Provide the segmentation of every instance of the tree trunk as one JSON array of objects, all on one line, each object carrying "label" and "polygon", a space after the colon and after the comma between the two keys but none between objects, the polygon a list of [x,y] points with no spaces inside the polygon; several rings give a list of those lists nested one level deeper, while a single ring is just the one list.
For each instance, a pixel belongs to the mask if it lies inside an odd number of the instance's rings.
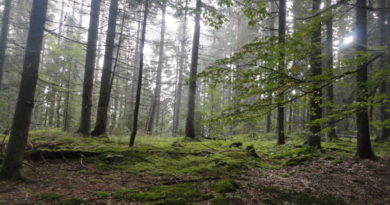
[{"label": "tree trunk", "polygon": [[[315,121],[321,119],[322,115],[322,110],[320,106],[322,99],[321,100],[322,94],[321,90],[319,87],[321,83],[317,82],[313,84],[314,88],[310,96],[309,127],[310,133],[308,141],[309,146],[320,148],[321,146],[321,135],[320,133],[321,129],[321,125]],[[311,52],[310,63],[311,69],[310,67],[311,76],[313,77],[321,75],[322,71],[321,54],[321,28],[320,24],[313,29],[311,39]],[[320,8],[321,0],[313,0],[312,9],[313,14],[316,14]]]},{"label": "tree trunk", "polygon": [[[333,78],[333,18],[332,16],[333,14],[331,9],[329,14],[330,16],[326,23],[326,51],[325,58],[326,56],[325,65],[325,69],[327,69],[327,75],[331,78]],[[327,110],[327,115],[331,115],[334,102],[334,97],[333,84],[330,84],[326,89],[327,97],[330,105],[327,107],[326,112]],[[327,134],[329,139],[333,139],[337,138],[335,120],[334,118],[330,118],[328,124],[329,130]],[[331,5],[331,0],[326,0],[326,8],[329,8]]]},{"label": "tree trunk", "polygon": [[89,23],[88,37],[86,58],[84,78],[82,99],[81,118],[80,123],[80,127],[78,132],[85,136],[89,136],[90,132],[91,124],[91,114],[92,100],[93,86],[95,66],[96,59],[97,43],[98,38],[99,16],[100,12],[101,0],[91,0],[90,22]]},{"label": "tree trunk", "polygon": [[192,54],[191,60],[190,77],[189,89],[188,104],[188,112],[186,122],[186,137],[192,138],[192,139],[196,137],[195,128],[195,111],[196,89],[196,79],[193,78],[197,75],[198,59],[199,48],[200,34],[200,24],[201,4],[202,4],[201,0],[197,0],[196,3],[196,7],[195,26],[193,39]]},{"label": "tree trunk", "polygon": [[106,40],[104,62],[103,67],[103,71],[101,79],[101,83],[97,114],[97,117],[95,127],[91,134],[92,136],[96,136],[105,135],[107,126],[108,114],[108,109],[110,98],[111,90],[111,86],[110,86],[113,73],[112,72],[113,57],[116,29],[116,24],[118,12],[118,0],[111,0],[111,4],[109,10],[109,14],[107,34]]},{"label": "tree trunk", "polygon": [[[369,126],[369,120],[367,108],[368,98],[368,93],[367,84],[368,76],[367,71],[368,66],[364,59],[363,63],[358,67],[357,78],[356,102],[361,104],[358,109],[356,115],[357,137],[357,155],[360,158],[374,158],[374,154],[372,150],[371,145]],[[367,4],[367,0],[357,0],[356,13],[356,47],[357,52],[367,52],[367,9],[366,11]],[[363,55],[359,54],[356,56],[361,59],[362,58],[367,58]]]},{"label": "tree trunk", "polygon": [[65,100],[64,110],[63,123],[63,131],[68,132],[70,129],[70,110],[71,92],[71,76],[73,60],[72,59],[68,59],[70,60],[67,71],[66,87]]},{"label": "tree trunk", "polygon": [[[389,27],[385,22],[390,20],[390,14],[386,13],[386,10],[382,9],[379,12],[379,30],[380,34],[379,41],[379,46],[383,47],[383,49],[387,48],[388,50],[387,41],[387,35],[390,34]],[[388,110],[390,109],[390,107],[387,103],[382,103],[379,109],[380,109],[380,119],[383,124],[380,131],[380,138],[384,140],[389,139],[390,137],[390,128],[386,127],[386,125],[384,122],[390,118],[390,114]],[[379,88],[379,93],[385,96],[388,92],[389,94],[388,85],[388,79],[384,78],[386,79],[383,79]],[[389,56],[387,53],[385,56],[381,57],[380,62],[379,68],[383,69],[387,69],[386,66]],[[379,0],[379,8],[386,8],[386,0]]]},{"label": "tree trunk", "polygon": [[140,61],[139,63],[140,53],[140,48],[139,42],[140,44],[141,26],[141,20],[138,21],[137,31],[137,35],[135,49],[134,57],[133,62],[133,66],[132,83],[130,91],[129,100],[130,100],[129,111],[130,109],[129,122],[129,127],[132,132],[133,130],[133,120],[134,116],[132,115],[134,111],[134,107],[135,101],[133,100],[136,95],[139,75],[138,70],[139,72],[139,67]]},{"label": "tree trunk", "polygon": [[136,99],[134,107],[133,120],[133,127],[132,132],[130,138],[129,146],[132,147],[134,146],[135,138],[137,133],[138,123],[138,117],[141,98],[142,80],[143,75],[142,74],[143,72],[144,48],[146,31],[147,21],[149,10],[149,0],[145,0],[144,11],[144,15],[141,34],[140,51],[140,63],[138,73],[137,91],[136,95]]},{"label": "tree trunk", "polygon": [[[180,117],[180,110],[181,104],[182,90],[183,78],[183,74],[185,67],[185,66],[184,62],[187,55],[186,52],[186,44],[187,24],[187,9],[185,9],[183,26],[182,35],[181,33],[182,38],[180,43],[181,43],[180,53],[178,81],[176,93],[176,97],[174,109],[174,114],[172,130],[172,135],[175,137],[179,129],[180,123],[179,119]],[[185,4],[185,8],[189,7],[188,6],[188,0],[186,0]]]},{"label": "tree trunk", "polygon": [[44,29],[45,24],[48,0],[34,0],[31,13],[29,30],[25,53],[23,69],[21,82],[19,90],[18,99],[14,116],[8,147],[7,154],[0,173],[0,179],[13,180],[22,178],[21,170],[24,151],[25,146],[26,146],[32,111],[34,106],[34,98],[38,75],[42,45]]},{"label": "tree trunk", "polygon": [[[278,138],[277,143],[278,145],[285,144],[285,138],[284,121],[285,116],[284,111],[284,107],[281,101],[283,101],[284,95],[281,91],[278,95],[278,97],[277,118],[277,130]],[[278,34],[278,38],[279,44],[284,44],[285,42],[286,26],[286,0],[279,0],[279,21]],[[279,72],[284,72],[285,66],[285,55],[283,49],[280,53],[281,60],[280,61],[278,67]],[[281,81],[280,84],[283,85],[284,81]]]},{"label": "tree trunk", "polygon": [[1,89],[3,75],[4,71],[3,70],[5,58],[5,53],[6,53],[8,37],[9,29],[10,14],[12,3],[12,1],[10,0],[5,0],[4,3],[4,8],[3,12],[2,25],[0,37],[0,87]]},{"label": "tree trunk", "polygon": [[149,134],[153,134],[154,126],[158,126],[159,122],[160,102],[161,96],[162,71],[163,70],[164,62],[164,54],[165,32],[165,27],[166,21],[165,23],[166,7],[166,1],[162,1],[162,19],[161,32],[159,50],[159,57],[158,64],[156,81],[156,85],[154,93],[154,96],[150,113],[147,128],[147,130]]}]

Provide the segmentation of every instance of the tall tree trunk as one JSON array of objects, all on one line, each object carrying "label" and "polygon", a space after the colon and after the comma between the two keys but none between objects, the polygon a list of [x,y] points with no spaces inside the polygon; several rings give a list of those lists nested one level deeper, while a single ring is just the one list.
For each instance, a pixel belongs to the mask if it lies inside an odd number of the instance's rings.
[{"label": "tall tree trunk", "polygon": [[142,26],[141,36],[140,47],[140,63],[138,73],[137,91],[136,95],[136,99],[134,107],[133,119],[132,124],[133,122],[133,127],[130,138],[129,146],[132,147],[134,146],[135,138],[137,134],[138,122],[138,117],[141,98],[142,80],[143,74],[144,48],[146,32],[147,21],[149,10],[149,0],[145,0],[144,7],[144,12],[143,17],[144,15]]},{"label": "tall tree trunk", "polygon": [[[285,116],[284,111],[284,107],[281,101],[283,101],[284,96],[283,92],[280,92],[278,97],[277,118],[277,130],[278,138],[277,143],[278,145],[285,144],[285,138],[284,121]],[[278,38],[279,44],[284,44],[285,42],[286,26],[286,0],[279,0],[279,21],[278,34]],[[285,66],[285,54],[282,50],[280,54],[281,58],[278,67],[279,72],[284,72]],[[283,85],[283,81],[281,81],[280,84]]]},{"label": "tall tree trunk", "polygon": [[118,0],[111,0],[111,4],[109,10],[109,14],[107,34],[106,40],[104,62],[103,67],[103,71],[101,79],[101,83],[99,100],[98,104],[97,117],[95,127],[91,134],[92,136],[96,136],[105,135],[107,126],[108,114],[108,109],[110,98],[111,90],[111,86],[110,86],[113,73],[112,72],[113,57],[116,29],[116,24],[118,12]]},{"label": "tall tree trunk", "polygon": [[[384,48],[383,49],[387,48],[388,50],[387,41],[387,35],[390,34],[389,26],[386,24],[386,20],[388,23],[390,19],[390,14],[386,13],[386,9],[381,9],[379,12],[379,31],[380,35],[379,40],[379,45]],[[390,108],[389,104],[382,103],[379,109],[380,109],[380,119],[382,123],[383,123],[390,118],[390,112],[388,111]],[[385,95],[389,93],[388,85],[389,83],[387,78],[383,79],[379,88],[379,93]],[[390,137],[390,128],[386,127],[386,124],[383,124],[380,131],[380,138],[383,139],[389,139]],[[379,68],[383,69],[387,69],[386,66],[389,56],[387,53],[385,56],[381,57],[380,62]],[[379,0],[379,8],[386,8],[386,0]],[[390,3],[387,4],[390,6]]]},{"label": "tall tree trunk", "polygon": [[92,103],[93,81],[95,69],[96,56],[96,52],[98,36],[99,23],[99,19],[101,0],[91,0],[91,7],[89,24],[88,35],[87,52],[85,60],[84,82],[83,87],[83,92],[81,110],[80,129],[77,131],[85,136],[89,136],[89,133],[91,129],[91,111]]},{"label": "tall tree trunk", "polygon": [[202,3],[201,0],[197,0],[196,3],[196,7],[195,26],[193,39],[192,52],[191,60],[190,75],[189,91],[188,100],[188,106],[187,110],[188,112],[186,122],[186,137],[192,138],[192,139],[196,137],[195,122],[195,106],[197,85],[196,84],[196,79],[193,78],[197,75],[198,59],[199,48],[200,34],[200,21],[201,7]]},{"label": "tall tree trunk", "polygon": [[3,70],[5,58],[5,53],[6,53],[8,37],[9,29],[10,14],[12,3],[12,1],[10,0],[5,0],[4,3],[4,8],[3,12],[2,25],[0,37],[0,87],[1,89],[3,75],[4,71]]},{"label": "tall tree trunk", "polygon": [[356,102],[361,104],[358,109],[356,115],[357,137],[357,155],[360,158],[374,158],[374,154],[372,150],[370,136],[368,110],[367,104],[368,102],[368,93],[367,84],[368,76],[367,72],[368,68],[365,57],[360,52],[367,52],[367,15],[367,0],[357,0],[356,13],[356,49],[358,53],[357,57],[361,59],[363,58],[362,64],[358,66],[357,79]]},{"label": "tall tree trunk", "polygon": [[[320,88],[319,82],[316,82],[313,89],[310,97],[309,126],[310,133],[308,141],[309,146],[320,148],[321,146],[321,135],[320,133],[321,129],[321,125],[315,120],[319,120],[322,116],[321,101],[322,93]],[[321,28],[320,24],[313,29],[311,39],[311,50],[310,63],[311,69],[310,67],[311,76],[313,77],[321,75],[322,71],[321,54]],[[313,14],[316,14],[320,8],[321,0],[313,0],[312,9]]]},{"label": "tall tree trunk", "polygon": [[[326,51],[325,58],[326,56],[325,65],[325,69],[327,69],[327,75],[332,78],[333,76],[333,18],[332,16],[333,14],[331,9],[330,11],[328,11],[330,16],[328,20],[326,22]],[[329,101],[328,104],[331,104],[326,108],[327,115],[333,115],[332,110],[334,102],[334,97],[333,84],[331,84],[326,88],[327,100]],[[329,130],[327,134],[329,139],[333,139],[337,138],[335,120],[334,118],[330,118],[328,124]],[[331,5],[331,0],[326,0],[326,8],[329,8]]]},{"label": "tall tree trunk", "polygon": [[134,116],[131,114],[134,114],[134,107],[135,101],[134,99],[136,95],[137,91],[137,88],[139,76],[138,70],[139,72],[139,67],[140,61],[139,63],[140,57],[140,45],[141,25],[141,20],[138,21],[137,32],[136,41],[134,57],[133,62],[133,70],[132,79],[129,98],[130,102],[129,108],[130,112],[129,119],[129,125],[128,125],[131,131],[133,130],[133,122]]},{"label": "tall tree trunk", "polygon": [[35,90],[38,78],[38,74],[45,22],[48,2],[48,0],[34,0],[31,13],[29,30],[25,53],[23,69],[21,82],[19,90],[18,99],[14,116],[8,147],[7,154],[0,173],[0,179],[11,180],[23,178],[21,173],[24,150],[27,143],[27,138],[31,120],[31,116],[34,105]]},{"label": "tall tree trunk", "polygon": [[158,126],[159,121],[160,101],[161,97],[162,72],[164,64],[164,54],[165,32],[165,27],[166,21],[165,23],[166,7],[166,1],[162,1],[162,20],[160,37],[159,52],[158,68],[157,69],[156,84],[152,105],[147,126],[147,130],[149,134],[153,134],[154,126]]},{"label": "tall tree trunk", "polygon": [[[185,64],[184,64],[186,56],[187,56],[186,51],[186,44],[187,24],[187,9],[185,9],[184,17],[183,28],[181,35],[182,38],[180,44],[181,44],[180,53],[179,67],[178,82],[177,86],[175,103],[174,108],[174,114],[172,130],[172,135],[176,137],[179,127],[180,120],[179,122],[180,115],[181,100],[182,96],[183,74],[185,68]],[[188,6],[188,0],[186,0],[185,3],[185,8],[189,7]]]}]

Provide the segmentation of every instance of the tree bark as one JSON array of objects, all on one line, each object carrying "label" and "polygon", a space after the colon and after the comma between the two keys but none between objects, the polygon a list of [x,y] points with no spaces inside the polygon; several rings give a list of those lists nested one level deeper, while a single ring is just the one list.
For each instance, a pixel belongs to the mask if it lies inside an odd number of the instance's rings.
[{"label": "tree bark", "polygon": [[[327,69],[327,73],[330,78],[334,77],[333,76],[333,14],[331,9],[329,12],[328,10],[330,16],[329,18],[326,22],[326,51],[325,58],[326,56],[325,65],[325,69]],[[334,96],[333,83],[326,88],[327,99],[330,105],[329,105],[326,110],[328,116],[329,115],[333,114],[332,111],[333,106],[334,102]],[[334,118],[330,118],[328,124],[329,130],[327,134],[329,139],[333,139],[337,138],[335,120]],[[326,0],[326,8],[329,8],[331,5],[331,0]]]},{"label": "tree bark", "polygon": [[4,71],[3,70],[5,58],[5,53],[6,53],[8,37],[9,29],[10,14],[12,3],[12,1],[10,0],[5,0],[4,3],[4,7],[3,14],[1,31],[0,38],[0,87],[1,89],[3,75]]},{"label": "tree bark", "polygon": [[23,178],[21,172],[24,149],[27,143],[28,133],[30,125],[32,112],[34,105],[34,98],[38,75],[44,30],[48,1],[49,0],[34,0],[33,2],[30,20],[30,24],[28,36],[25,53],[22,77],[19,90],[18,99],[14,116],[8,147],[7,154],[0,173],[0,179],[11,180],[19,179]]},{"label": "tree bark", "polygon": [[186,122],[186,137],[192,138],[192,139],[196,137],[195,122],[194,123],[195,117],[195,112],[196,90],[196,79],[193,78],[197,75],[198,59],[199,48],[200,34],[200,24],[201,4],[202,4],[201,0],[197,0],[196,3],[196,7],[195,26],[193,39],[192,54],[191,60],[190,77],[189,89],[188,104],[188,112]]},{"label": "tree bark", "polygon": [[85,136],[89,136],[90,132],[91,124],[91,114],[92,100],[93,86],[95,66],[96,59],[97,43],[98,37],[99,17],[101,4],[101,0],[91,0],[90,22],[89,23],[88,37],[86,58],[84,78],[82,99],[81,118],[80,123],[80,127],[78,132]]},{"label": "tree bark", "polygon": [[149,0],[145,0],[144,11],[141,35],[140,48],[140,63],[138,73],[137,91],[136,95],[136,99],[134,107],[133,120],[133,127],[130,138],[129,146],[132,147],[134,146],[135,138],[137,134],[138,122],[138,117],[141,98],[142,80],[143,74],[144,48],[146,31],[147,21],[149,10]]},{"label": "tree bark", "polygon": [[[386,20],[388,23],[390,19],[390,14],[386,13],[386,9],[381,9],[379,12],[379,31],[380,35],[379,40],[379,46],[383,47],[383,49],[387,48],[388,50],[387,41],[387,35],[390,34],[389,26],[386,24]],[[382,124],[379,137],[384,140],[385,140],[390,138],[390,128],[386,127],[386,125],[384,122],[390,118],[390,112],[388,111],[390,108],[389,104],[382,103],[380,106],[380,119],[383,124]],[[384,78],[381,83],[379,89],[379,93],[383,95],[384,95],[388,94],[390,90],[389,91],[388,84],[389,84],[388,79]],[[387,54],[380,58],[379,67],[381,69],[389,69],[385,67],[389,57],[389,55]],[[386,8],[386,0],[379,0],[379,8]],[[390,6],[390,3],[387,4]]]},{"label": "tree bark", "polygon": [[106,135],[106,131],[108,118],[108,109],[110,98],[111,90],[111,86],[110,86],[112,78],[113,73],[112,72],[113,56],[116,30],[116,24],[118,13],[118,0],[111,0],[111,4],[109,10],[109,14],[107,34],[106,40],[104,62],[103,67],[103,71],[101,79],[101,83],[97,114],[96,124],[94,129],[91,133],[92,136]]},{"label": "tree bark", "polygon": [[[284,122],[285,120],[284,107],[281,101],[283,101],[284,96],[284,92],[280,92],[278,97],[277,118],[277,130],[278,138],[277,143],[278,145],[285,144],[285,137]],[[284,44],[285,42],[286,26],[286,0],[279,0],[279,21],[278,34],[278,38],[279,44]],[[284,72],[285,66],[285,54],[283,50],[280,53],[280,55],[281,59],[278,65],[278,68],[279,72]],[[284,82],[281,80],[280,84],[282,85]]]},{"label": "tree bark", "polygon": [[[181,43],[180,53],[178,81],[176,93],[176,97],[174,109],[174,114],[172,130],[172,136],[176,136],[177,133],[180,125],[180,120],[179,122],[180,114],[181,100],[182,96],[183,74],[185,67],[185,66],[184,62],[187,55],[186,52],[186,44],[187,24],[187,9],[186,9],[184,14],[184,18],[182,34],[181,33],[182,38],[180,43]],[[185,8],[189,7],[188,6],[188,0],[186,0],[185,4]]]},{"label": "tree bark", "polygon": [[[314,89],[310,96],[309,127],[310,133],[308,141],[309,146],[320,148],[321,146],[321,135],[320,133],[321,129],[321,125],[315,121],[321,119],[322,115],[322,110],[320,106],[322,99],[322,92],[320,88],[319,82],[313,83]],[[310,73],[312,77],[318,76],[322,74],[321,45],[321,28],[320,24],[314,28],[312,32],[311,41],[312,47],[311,45],[310,67]],[[312,9],[313,14],[318,12],[320,8],[321,0],[313,0]]]},{"label": "tree bark", "polygon": [[152,104],[150,113],[147,127],[147,131],[149,134],[153,134],[154,126],[158,126],[159,122],[160,102],[161,96],[162,71],[163,70],[164,62],[164,54],[165,32],[165,27],[166,23],[165,19],[166,11],[166,1],[162,1],[162,19],[159,49],[159,56],[157,72],[156,81],[156,85],[154,93],[154,96]]},{"label": "tree bark", "polygon": [[359,69],[357,73],[356,102],[361,104],[358,109],[356,115],[357,137],[357,156],[360,158],[374,158],[374,154],[372,150],[370,136],[368,110],[367,104],[368,102],[368,91],[367,87],[368,73],[367,75],[368,66],[365,62],[365,56],[360,54],[367,51],[367,9],[366,11],[367,4],[367,0],[357,0],[356,11],[356,49],[358,53],[357,56],[358,58],[363,60],[361,65],[359,65]]}]

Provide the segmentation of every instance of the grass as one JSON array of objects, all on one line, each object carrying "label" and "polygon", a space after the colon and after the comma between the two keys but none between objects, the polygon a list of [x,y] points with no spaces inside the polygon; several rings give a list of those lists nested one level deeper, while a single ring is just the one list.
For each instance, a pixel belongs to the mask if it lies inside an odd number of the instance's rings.
[{"label": "grass", "polygon": [[[233,180],[248,171],[259,168],[263,170],[277,169],[306,164],[318,158],[330,160],[332,165],[338,165],[346,157],[354,157],[356,148],[356,140],[343,138],[332,141],[324,141],[322,145],[323,149],[319,150],[306,146],[301,138],[289,138],[286,145],[277,146],[275,140],[268,135],[240,135],[218,140],[191,140],[184,138],[141,136],[137,137],[136,146],[132,148],[128,148],[128,137],[114,136],[107,138],[87,138],[62,132],[58,129],[31,131],[29,140],[35,147],[48,152],[84,152],[95,153],[95,157],[85,158],[85,163],[94,163],[97,169],[106,170],[115,169],[142,176],[147,175],[163,176],[167,178],[182,178],[200,181],[196,183],[183,183],[168,185],[155,186],[139,189],[130,189],[125,187],[112,193],[97,191],[93,194],[98,198],[113,197],[118,200],[122,200],[158,204],[184,204],[209,200],[213,204],[234,204],[235,196],[230,194],[240,188],[240,184]],[[273,197],[266,202],[270,204],[282,204],[286,202],[292,202],[296,204],[322,204],[343,203],[330,196],[314,196],[309,193],[301,193],[266,187],[262,191]],[[41,200],[63,204],[83,204],[83,199],[72,198],[61,200],[61,196],[56,193],[48,193],[38,196]],[[390,155],[390,142],[381,142],[373,141],[373,147],[377,156]],[[207,178],[220,179],[211,183],[205,183],[201,180]],[[78,171],[79,174],[88,175],[90,171],[82,169]],[[90,178],[89,183],[96,184],[99,180]],[[283,177],[290,177],[287,172]]]}]

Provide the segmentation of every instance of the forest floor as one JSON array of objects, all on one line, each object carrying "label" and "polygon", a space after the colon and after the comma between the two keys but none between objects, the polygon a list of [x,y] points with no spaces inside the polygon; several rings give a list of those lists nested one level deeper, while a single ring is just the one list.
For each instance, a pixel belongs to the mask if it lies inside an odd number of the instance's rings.
[{"label": "forest floor", "polygon": [[322,151],[314,150],[303,145],[303,140],[296,139],[283,146],[276,146],[272,136],[242,135],[225,139],[192,141],[181,138],[138,137],[134,148],[127,148],[127,137],[113,137],[106,139],[96,139],[74,136],[55,130],[32,131],[29,141],[24,168],[28,181],[8,182],[0,181],[0,204],[62,204],[66,205],[85,204],[214,204],[218,205],[231,204],[382,204],[390,204],[390,142],[374,142],[373,146],[378,158],[374,160],[361,160],[354,158],[356,145],[354,139],[341,139],[331,142],[324,142]]}]

